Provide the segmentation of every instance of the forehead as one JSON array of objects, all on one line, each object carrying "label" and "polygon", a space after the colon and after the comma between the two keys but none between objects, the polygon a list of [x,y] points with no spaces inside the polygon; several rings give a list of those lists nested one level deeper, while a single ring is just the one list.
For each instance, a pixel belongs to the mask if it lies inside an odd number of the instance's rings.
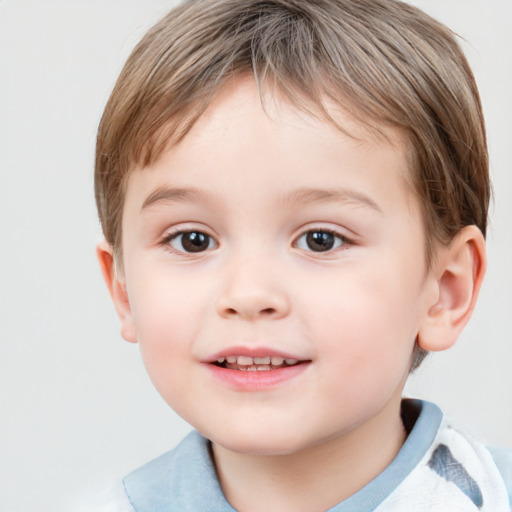
[{"label": "forehead", "polygon": [[[403,188],[409,181],[407,150],[407,139],[403,131],[393,127],[362,122],[346,109],[331,101],[325,101],[325,112],[310,104],[303,108],[292,103],[283,94],[262,92],[251,77],[237,77],[221,89],[205,111],[180,142],[167,148],[158,159],[146,168],[133,171],[128,181],[127,201],[133,196],[135,191],[146,189],[159,180],[170,181],[177,186],[213,186],[217,189],[239,186],[247,190],[258,182],[268,181],[268,189],[292,189],[294,176],[309,176],[311,187],[321,189],[329,187],[329,176],[336,177],[330,170],[336,171],[336,167],[350,170],[351,179],[355,187],[360,183],[374,182],[374,188],[379,189],[381,182],[392,179]],[[385,162],[392,173],[384,172]],[[147,197],[137,200],[147,201]],[[382,165],[382,172],[377,168]]]},{"label": "forehead", "polygon": [[198,119],[190,130],[195,134],[209,130],[215,130],[220,137],[227,132],[227,128],[238,122],[240,127],[256,122],[267,129],[272,128],[277,132],[283,133],[286,126],[301,126],[306,136],[308,130],[318,132],[319,127],[325,135],[328,131],[340,137],[339,142],[346,138],[356,141],[367,148],[386,145],[400,151],[405,150],[407,143],[407,136],[405,130],[379,120],[369,118],[361,108],[340,91],[334,99],[325,94],[318,97],[307,97],[304,93],[296,91],[293,86],[289,88],[257,84],[252,75],[243,74],[234,77],[219,90],[204,112]]}]

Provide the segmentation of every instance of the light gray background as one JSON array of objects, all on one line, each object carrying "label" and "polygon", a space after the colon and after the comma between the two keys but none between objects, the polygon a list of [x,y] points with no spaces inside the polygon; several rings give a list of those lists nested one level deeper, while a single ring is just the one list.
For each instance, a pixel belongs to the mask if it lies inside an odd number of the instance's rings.
[{"label": "light gray background", "polygon": [[[146,29],[174,4],[163,0],[88,0],[76,1],[0,0],[0,335],[0,512],[51,512],[72,510],[72,503],[82,502],[98,487],[173,446],[189,428],[166,405],[152,388],[139,359],[138,348],[120,340],[117,319],[101,280],[93,249],[100,235],[91,191],[95,132],[101,112],[125,58]],[[479,83],[487,119],[496,199],[488,241],[490,268],[474,318],[456,347],[447,353],[434,355],[408,385],[408,393],[437,401],[456,424],[488,443],[512,448],[512,269],[512,2],[508,0],[425,0],[413,2],[448,24],[468,41],[464,44]]]}]

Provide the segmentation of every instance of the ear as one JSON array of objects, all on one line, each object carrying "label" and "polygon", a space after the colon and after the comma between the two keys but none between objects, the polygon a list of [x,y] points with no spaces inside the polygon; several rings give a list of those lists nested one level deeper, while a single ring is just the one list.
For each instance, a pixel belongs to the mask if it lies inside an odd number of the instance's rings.
[{"label": "ear", "polygon": [[137,342],[136,330],[132,315],[125,282],[117,273],[112,248],[104,239],[97,246],[96,251],[104,280],[106,284],[121,323],[121,335],[126,341],[133,342]]},{"label": "ear", "polygon": [[420,347],[428,351],[438,351],[445,350],[454,345],[472,314],[485,273],[486,265],[486,260],[485,240],[480,230],[475,226],[467,226],[458,233],[448,247],[440,249],[433,270],[437,296],[427,313],[418,333],[418,343]]}]

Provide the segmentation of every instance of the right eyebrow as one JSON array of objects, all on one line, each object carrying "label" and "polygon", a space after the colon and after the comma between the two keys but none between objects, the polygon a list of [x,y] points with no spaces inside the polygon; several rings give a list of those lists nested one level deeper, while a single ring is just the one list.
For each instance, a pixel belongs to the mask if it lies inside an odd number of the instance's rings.
[{"label": "right eyebrow", "polygon": [[141,210],[142,211],[158,203],[181,202],[193,199],[197,199],[201,194],[199,190],[195,188],[174,188],[166,186],[159,186],[147,196],[142,205]]}]

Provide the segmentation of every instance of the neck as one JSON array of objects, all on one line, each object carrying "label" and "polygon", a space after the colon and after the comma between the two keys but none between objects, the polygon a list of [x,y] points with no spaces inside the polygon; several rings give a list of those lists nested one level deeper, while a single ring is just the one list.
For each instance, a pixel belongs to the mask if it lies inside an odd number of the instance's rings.
[{"label": "neck", "polygon": [[400,416],[400,401],[387,408],[367,422],[340,436],[306,448],[297,453],[274,456],[239,454],[213,444],[213,452],[220,484],[228,500],[235,509],[242,512],[267,512],[269,508],[283,512],[295,512],[299,510],[316,511],[327,510],[357,492],[385,469],[395,457],[405,441],[406,435]]}]

